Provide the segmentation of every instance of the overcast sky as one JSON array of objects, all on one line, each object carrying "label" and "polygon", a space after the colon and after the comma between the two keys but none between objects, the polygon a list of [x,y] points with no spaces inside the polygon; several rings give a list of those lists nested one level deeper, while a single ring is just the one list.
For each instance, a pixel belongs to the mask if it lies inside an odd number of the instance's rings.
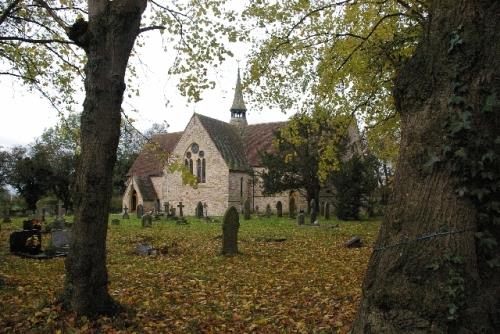
[{"label": "overcast sky", "polygon": [[[139,63],[137,73],[141,96],[131,99],[126,99],[123,105],[125,111],[136,121],[135,126],[142,131],[148,129],[152,124],[167,121],[170,125],[169,132],[182,131],[187,124],[193,112],[199,113],[228,122],[237,74],[238,60],[241,67],[245,67],[248,47],[241,45],[235,45],[230,48],[236,57],[227,60],[217,71],[213,69],[213,78],[216,83],[215,89],[206,91],[201,102],[195,103],[189,103],[181,96],[176,87],[176,78],[168,76],[169,55],[164,52],[162,46],[162,41],[157,32],[150,32],[147,37],[146,46],[140,50],[139,59],[133,60]],[[39,93],[30,91],[18,82],[5,76],[0,76],[0,146],[6,147],[14,145],[31,143],[34,139],[42,134],[43,130],[56,124],[58,119],[57,113]],[[278,110],[272,110],[258,111],[248,103],[248,98],[244,92],[247,104],[247,119],[250,124],[284,120],[289,117]],[[131,112],[135,108],[138,112]]]}]

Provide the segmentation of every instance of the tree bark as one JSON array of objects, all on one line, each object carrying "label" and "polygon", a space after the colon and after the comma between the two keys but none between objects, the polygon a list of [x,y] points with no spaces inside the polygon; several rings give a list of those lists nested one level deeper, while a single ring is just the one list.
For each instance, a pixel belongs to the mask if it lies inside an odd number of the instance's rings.
[{"label": "tree bark", "polygon": [[112,175],[120,133],[121,105],[125,88],[124,77],[129,57],[138,33],[142,13],[146,6],[146,0],[133,0],[113,1],[89,0],[89,22],[77,21],[69,33],[71,38],[79,45],[85,49],[87,57],[85,85],[86,96],[81,121],[81,157],[77,172],[75,187],[75,218],[69,254],[66,261],[66,274],[65,299],[78,316],[112,313],[115,309],[115,304],[108,292],[108,277],[106,267],[106,243],[108,214],[112,190]]},{"label": "tree bark", "polygon": [[[500,276],[498,268],[488,266],[479,241],[474,236],[486,228],[481,220],[477,202],[466,196],[461,196],[457,189],[461,182],[452,163],[444,161],[426,173],[422,167],[426,162],[429,152],[435,152],[445,145],[454,145],[444,124],[458,111],[450,105],[450,98],[454,93],[454,83],[457,79],[464,83],[464,98],[472,107],[472,124],[480,129],[479,133],[500,133],[500,113],[497,106],[489,121],[485,122],[481,110],[487,95],[494,93],[500,97],[500,2],[496,0],[437,0],[432,2],[422,39],[413,57],[401,70],[396,80],[394,92],[396,107],[402,119],[402,138],[391,203],[384,220],[371,258],[363,286],[363,294],[352,333],[500,333]],[[488,227],[496,240],[500,241],[499,227],[492,224]],[[499,251],[497,246],[493,251],[498,257]],[[498,191],[491,196],[498,198]],[[472,142],[478,138],[467,138]]]}]

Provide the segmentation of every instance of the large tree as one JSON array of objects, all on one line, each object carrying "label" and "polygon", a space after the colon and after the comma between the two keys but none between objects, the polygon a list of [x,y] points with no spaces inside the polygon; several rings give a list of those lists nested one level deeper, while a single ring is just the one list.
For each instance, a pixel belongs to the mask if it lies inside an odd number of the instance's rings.
[{"label": "large tree", "polygon": [[[500,128],[499,94],[500,90],[500,2],[493,0],[468,0],[398,1],[371,2],[346,1],[332,2],[314,1],[272,2],[272,10],[263,11],[270,1],[259,2],[250,7],[249,13],[258,17],[262,23],[285,22],[285,26],[271,31],[273,36],[264,43],[254,64],[255,81],[278,86],[284,104],[292,100],[303,87],[312,89],[314,103],[340,105],[337,110],[347,112],[364,111],[370,127],[373,119],[381,121],[401,117],[401,144],[391,203],[377,239],[364,283],[362,300],[353,329],[353,333],[445,333],[494,333],[500,330],[499,216],[500,212],[500,140],[498,136]],[[256,87],[266,97],[265,85]],[[283,70],[284,61],[293,65]]]},{"label": "large tree", "polygon": [[[0,55],[5,65],[0,73],[18,78],[38,89],[58,107],[58,94],[52,94],[43,88],[47,85],[58,89],[63,97],[70,97],[74,90],[74,77],[79,74],[84,77],[85,97],[81,119],[80,143],[81,151],[74,192],[75,216],[72,241],[66,263],[65,300],[79,316],[113,312],[116,308],[108,290],[108,277],[106,267],[106,242],[108,214],[112,189],[112,176],[120,133],[121,107],[125,88],[125,74],[132,50],[140,33],[159,28],[169,35],[169,43],[180,54],[170,72],[176,74],[185,73],[179,87],[182,93],[197,101],[200,97],[200,90],[213,86],[206,80],[207,66],[213,61],[222,61],[228,53],[221,44],[219,37],[225,31],[223,22],[217,18],[221,13],[221,1],[151,1],[150,11],[145,12],[148,0],[122,0],[118,1],[100,0],[77,1],[11,0],[3,6],[0,16]],[[143,15],[147,17],[148,26],[141,26]],[[234,20],[233,13],[228,13],[227,21]],[[85,66],[83,73],[78,65],[83,62]]]}]

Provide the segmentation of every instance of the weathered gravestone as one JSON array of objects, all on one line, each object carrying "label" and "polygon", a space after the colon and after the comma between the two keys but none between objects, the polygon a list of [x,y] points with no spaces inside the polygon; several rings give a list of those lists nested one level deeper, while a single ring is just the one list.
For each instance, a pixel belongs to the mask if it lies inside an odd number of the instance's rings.
[{"label": "weathered gravestone", "polygon": [[304,225],[305,223],[305,217],[303,212],[301,210],[297,216],[297,224],[300,225]]},{"label": "weathered gravestone", "polygon": [[282,216],[282,203],[283,202],[279,201],[276,203],[277,217],[281,218]]},{"label": "weathered gravestone", "polygon": [[50,248],[55,250],[56,251],[65,251],[69,250],[69,246],[71,241],[71,230],[53,230],[51,233],[51,237]]},{"label": "weathered gravestone", "polygon": [[170,209],[170,213],[169,217],[174,218],[176,217],[176,211],[175,207],[171,207]]},{"label": "weathered gravestone", "polygon": [[208,206],[206,202],[203,204],[204,212],[204,217],[207,218],[208,218]]},{"label": "weathered gravestone", "polygon": [[361,239],[362,238],[358,236],[354,236],[353,238],[348,241],[345,245],[348,248],[359,248],[363,246],[363,244]]},{"label": "weathered gravestone", "polygon": [[142,227],[152,227],[152,216],[150,214],[146,213],[147,214],[142,215],[141,221]]},{"label": "weathered gravestone", "polygon": [[187,220],[184,218],[183,213],[183,208],[186,206],[181,202],[183,201],[179,202],[177,206],[179,209],[179,216],[176,222],[177,224],[182,225],[187,224]]},{"label": "weathered gravestone", "polygon": [[203,216],[204,208],[202,203],[201,201],[197,203],[196,210],[195,209],[196,213],[196,217],[200,219],[202,219],[204,215]]},{"label": "weathered gravestone", "polygon": [[310,200],[310,224],[316,224],[317,219],[316,202],[314,198]]},{"label": "weathered gravestone", "polygon": [[265,215],[268,219],[269,218],[272,216],[272,212],[270,204],[268,204],[266,206]]},{"label": "weathered gravestone", "polygon": [[247,220],[251,219],[251,213],[250,200],[248,199],[246,199],[244,203],[244,209],[243,211],[244,215],[244,219]]},{"label": "weathered gravestone", "polygon": [[325,219],[330,219],[330,203],[328,202],[326,202],[324,206],[324,215]]},{"label": "weathered gravestone", "polygon": [[120,220],[118,219],[112,219],[111,224],[114,225],[120,225]]},{"label": "weathered gravestone", "polygon": [[137,205],[136,212],[137,218],[141,219],[144,214],[144,209],[143,205],[139,204],[140,205]]},{"label": "weathered gravestone", "polygon": [[233,255],[238,253],[238,232],[240,224],[239,221],[239,216],[238,212],[235,207],[231,206],[225,213],[223,220],[222,231],[223,229],[222,248],[222,255]]},{"label": "weathered gravestone", "polygon": [[24,253],[34,255],[42,253],[41,246],[42,240],[41,235],[41,231],[37,230],[25,230],[23,231],[18,231],[11,233],[9,240],[11,253]]},{"label": "weathered gravestone", "polygon": [[295,199],[294,197],[290,197],[289,202],[289,218],[294,219],[296,215],[296,206]]},{"label": "weathered gravestone", "polygon": [[129,219],[128,208],[126,205],[123,209],[122,219]]}]

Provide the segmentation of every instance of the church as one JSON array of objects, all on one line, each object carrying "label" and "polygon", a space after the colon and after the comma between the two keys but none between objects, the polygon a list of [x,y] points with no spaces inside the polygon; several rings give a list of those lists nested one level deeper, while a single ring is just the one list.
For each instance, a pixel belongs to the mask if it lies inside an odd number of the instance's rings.
[{"label": "church", "polygon": [[[127,207],[132,213],[141,204],[145,211],[162,210],[166,202],[173,208],[182,202],[184,215],[195,215],[197,205],[200,201],[206,208],[207,214],[211,216],[222,216],[229,207],[234,206],[241,212],[244,202],[248,199],[254,212],[263,212],[268,204],[276,213],[276,205],[280,201],[284,212],[288,212],[290,198],[293,197],[298,208],[307,208],[306,200],[297,191],[293,191],[266,196],[263,193],[262,181],[259,175],[264,169],[259,155],[263,151],[272,153],[273,149],[272,141],[275,132],[287,122],[248,124],[246,117],[247,110],[244,102],[240,75],[238,71],[233,103],[230,109],[230,123],[224,122],[194,112],[183,132],[168,133],[156,135],[153,139],[167,155],[181,160],[198,181],[196,187],[183,183],[180,171],[171,172],[159,160],[151,150],[143,149],[129,170],[126,190],[123,197],[123,208]],[[329,193],[323,192],[320,201],[328,201]]]}]

